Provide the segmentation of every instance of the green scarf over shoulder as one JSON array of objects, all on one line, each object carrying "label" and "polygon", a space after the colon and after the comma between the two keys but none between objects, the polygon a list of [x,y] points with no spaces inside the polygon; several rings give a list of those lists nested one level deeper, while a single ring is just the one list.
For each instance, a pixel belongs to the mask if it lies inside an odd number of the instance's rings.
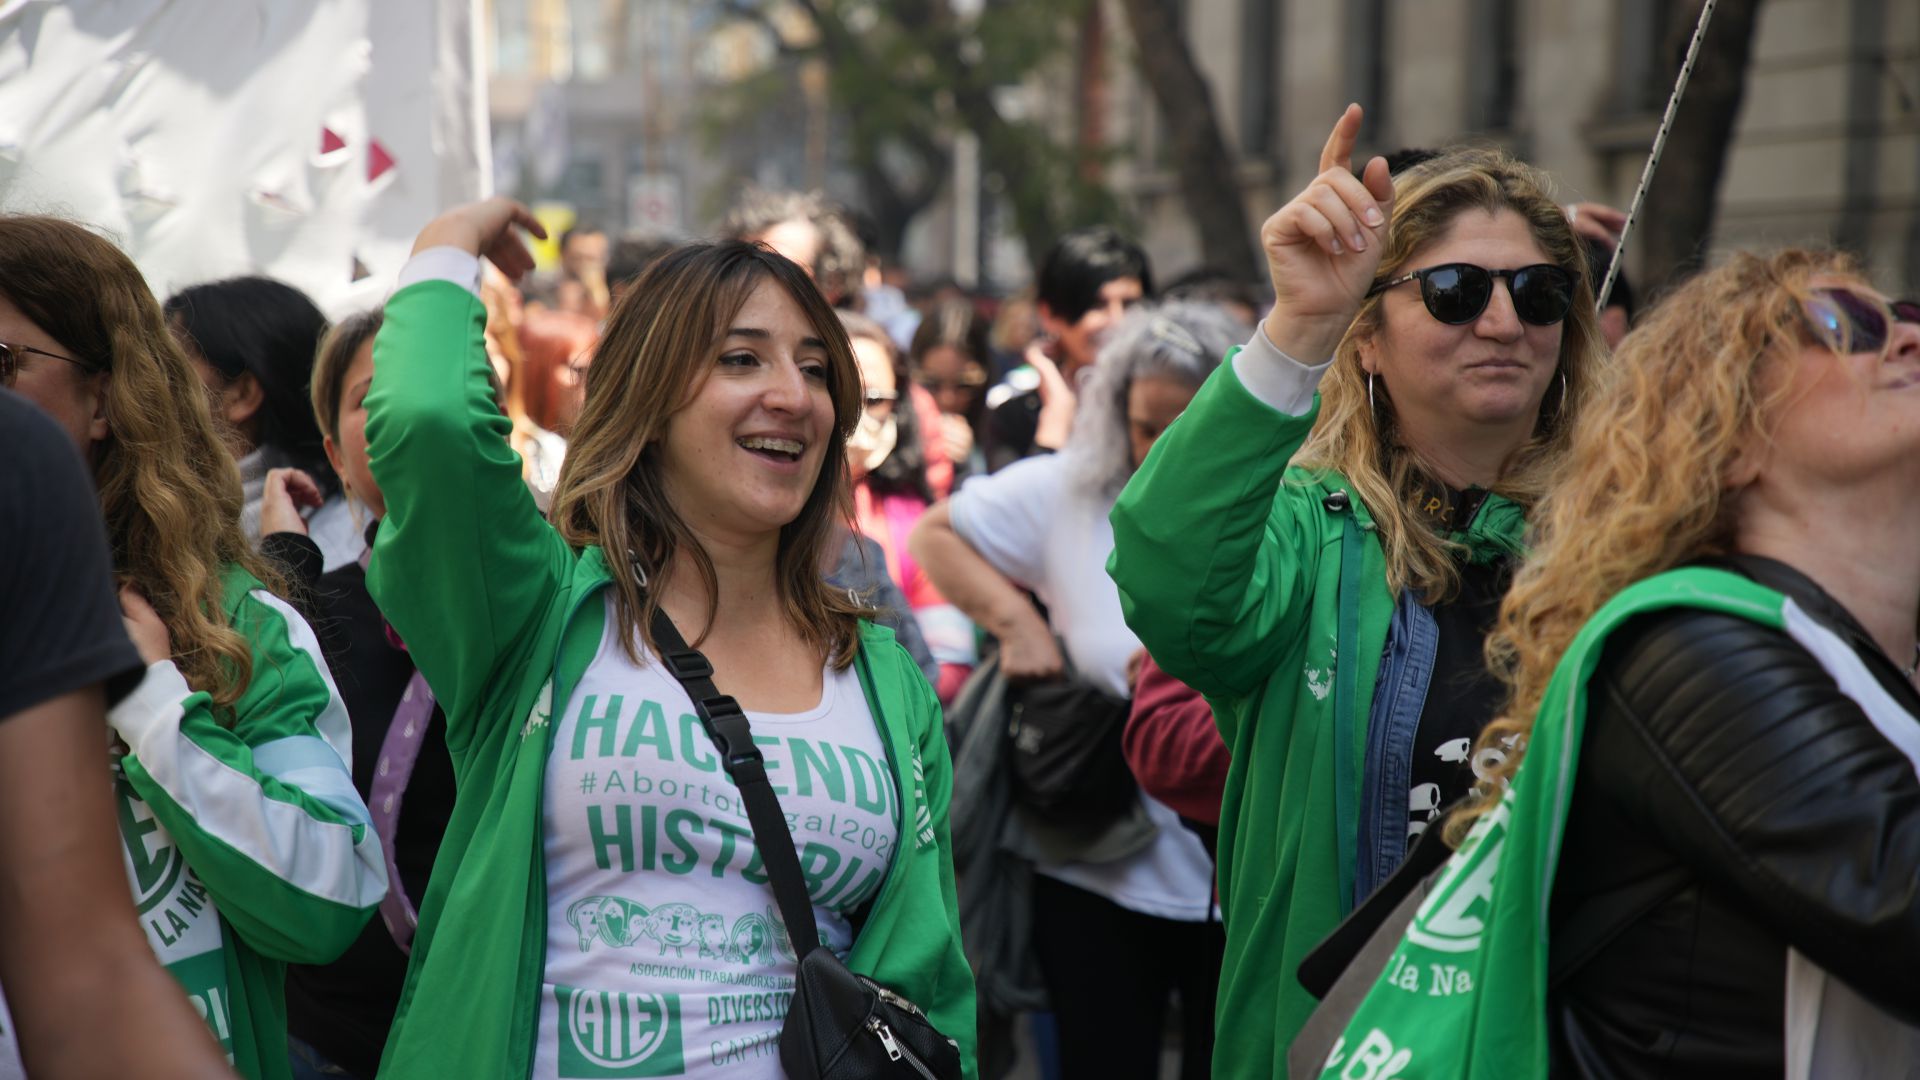
[{"label": "green scarf over shoulder", "polygon": [[1656,575],[1621,592],[1588,621],[1559,662],[1537,715],[1525,758],[1498,807],[1479,819],[1424,899],[1382,974],[1356,1012],[1320,1073],[1322,1080],[1401,1080],[1543,1076],[1547,1074],[1548,909],[1577,768],[1587,704],[1586,688],[1609,634],[1634,615],[1679,605],[1730,613],[1782,630],[1786,598],[1741,576],[1720,570],[1687,568]]}]

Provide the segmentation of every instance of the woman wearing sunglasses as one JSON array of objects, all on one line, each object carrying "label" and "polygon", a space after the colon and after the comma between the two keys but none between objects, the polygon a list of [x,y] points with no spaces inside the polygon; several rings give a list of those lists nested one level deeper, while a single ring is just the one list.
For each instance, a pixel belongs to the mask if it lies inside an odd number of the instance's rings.
[{"label": "woman wearing sunglasses", "polygon": [[[351,784],[348,718],[311,627],[276,593],[281,574],[250,546],[241,528],[241,474],[217,434],[204,387],[133,262],[106,240],[71,221],[4,214],[0,229],[0,382],[37,404],[64,429],[88,464],[110,540],[127,628],[147,668],[143,683],[109,712],[113,782],[128,870],[149,945],[182,986],[243,1077],[289,1077],[284,976],[287,963],[328,963],[353,941],[386,892],[386,866],[368,811]],[[0,1015],[0,1076],[11,1076],[10,1024]]]},{"label": "woman wearing sunglasses", "polygon": [[[1475,843],[1455,858],[1463,879],[1485,865],[1492,889],[1460,916],[1487,923],[1477,1017],[1445,1026],[1479,1048],[1503,1025],[1501,1067],[1511,1075],[1783,1077],[1920,1075],[1920,977],[1920,692],[1916,694],[1920,507],[1920,304],[1887,302],[1843,255],[1790,250],[1768,257],[1742,254],[1680,287],[1625,340],[1534,517],[1533,547],[1502,608],[1489,653],[1501,660],[1511,697],[1479,742],[1485,753],[1524,739],[1527,757],[1494,768],[1490,794],[1448,822],[1451,835],[1477,822]],[[1407,1008],[1409,996],[1382,987],[1362,1009]],[[1537,950],[1547,954],[1500,983],[1499,962]],[[1415,1057],[1454,1076],[1439,1047],[1413,1042]]]},{"label": "woman wearing sunglasses", "polygon": [[1220,991],[1216,1076],[1284,1075],[1284,1051],[1315,1002],[1294,977],[1301,960],[1403,857],[1415,839],[1476,781],[1468,747],[1498,706],[1498,684],[1482,662],[1482,645],[1549,464],[1563,452],[1579,400],[1603,355],[1579,244],[1539,173],[1495,151],[1450,152],[1392,178],[1379,157],[1356,179],[1349,164],[1361,119],[1356,105],[1338,122],[1321,156],[1322,174],[1262,227],[1277,304],[1249,343],[1211,377],[1127,486],[1114,510],[1114,574],[1128,622],[1165,672],[1207,695],[1232,756],[1219,831],[1219,885],[1228,937]]}]

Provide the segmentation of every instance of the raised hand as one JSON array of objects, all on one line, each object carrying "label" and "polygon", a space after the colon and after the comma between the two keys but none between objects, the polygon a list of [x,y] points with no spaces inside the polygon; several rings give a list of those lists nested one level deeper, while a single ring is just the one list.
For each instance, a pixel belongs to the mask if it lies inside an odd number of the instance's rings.
[{"label": "raised hand", "polygon": [[1026,348],[1025,359],[1041,379],[1038,391],[1042,405],[1036,421],[1035,445],[1055,450],[1064,446],[1071,429],[1077,405],[1077,395],[1042,342],[1036,340]]},{"label": "raised hand", "polygon": [[292,468],[276,468],[268,471],[262,492],[260,527],[263,536],[278,532],[292,532],[308,536],[307,525],[300,512],[300,507],[318,508],[324,500],[316,483],[303,471]]},{"label": "raised hand", "polygon": [[1321,154],[1319,176],[1264,223],[1260,243],[1267,259],[1277,302],[1265,321],[1266,334],[1281,350],[1304,363],[1318,363],[1330,357],[1365,298],[1379,264],[1392,211],[1393,190],[1385,158],[1377,157],[1368,162],[1361,178],[1352,173],[1352,157],[1364,115],[1359,105],[1349,105],[1334,127]]},{"label": "raised hand", "polygon": [[434,246],[453,246],[488,259],[511,281],[516,281],[534,268],[533,257],[515,230],[516,226],[543,240],[548,234],[526,206],[514,200],[497,196],[457,207],[443,213],[428,224],[417,237],[413,252],[418,253]]},{"label": "raised hand", "polygon": [[949,459],[957,463],[964,463],[971,453],[975,442],[975,436],[964,415],[942,413],[940,420],[941,432]]},{"label": "raised hand", "polygon": [[1625,211],[1603,204],[1592,202],[1583,202],[1567,205],[1565,209],[1570,224],[1577,236],[1598,241],[1610,249],[1618,244],[1625,227],[1627,218]]},{"label": "raised hand", "polygon": [[128,582],[119,589],[118,598],[122,609],[124,626],[143,662],[150,665],[170,658],[170,635],[164,622],[137,586]]}]

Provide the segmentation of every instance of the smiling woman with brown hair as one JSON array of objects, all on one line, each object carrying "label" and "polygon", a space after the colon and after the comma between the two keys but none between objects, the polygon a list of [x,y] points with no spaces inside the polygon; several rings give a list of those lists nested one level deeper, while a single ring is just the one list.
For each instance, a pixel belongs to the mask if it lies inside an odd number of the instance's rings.
[{"label": "smiling woman with brown hair", "polygon": [[[849,512],[845,440],[860,413],[860,382],[844,331],[801,269],[766,248],[741,242],[687,245],[656,260],[612,311],[547,522],[534,507],[493,397],[481,335],[485,311],[473,289],[483,252],[511,276],[531,266],[514,226],[538,229],[523,206],[498,198],[444,213],[423,231],[376,343],[376,375],[367,402],[369,455],[388,510],[369,566],[369,586],[443,704],[460,791],[416,934],[408,983],[381,1076],[576,1075],[617,1064],[661,1075],[775,1077],[794,1034],[782,1028],[811,941],[924,1008],[972,1072],[973,984],[960,948],[947,823],[951,770],[936,701],[913,661],[855,598],[822,582],[821,553]],[[770,872],[730,774],[751,757],[771,776],[791,830],[814,926],[787,926]],[[722,762],[656,632],[667,627],[693,641],[758,734]]]}]

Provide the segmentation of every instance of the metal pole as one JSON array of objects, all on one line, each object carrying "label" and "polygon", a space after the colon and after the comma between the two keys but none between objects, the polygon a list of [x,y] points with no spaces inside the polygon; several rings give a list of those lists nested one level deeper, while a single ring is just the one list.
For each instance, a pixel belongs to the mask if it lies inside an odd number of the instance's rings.
[{"label": "metal pole", "polygon": [[1638,217],[1652,177],[1657,167],[1715,7],[1718,0],[1705,0],[1672,92],[1667,103],[1648,158],[1644,166],[1604,280],[1597,294],[1597,310],[1604,310],[1612,287],[1621,266],[1627,239]]}]

